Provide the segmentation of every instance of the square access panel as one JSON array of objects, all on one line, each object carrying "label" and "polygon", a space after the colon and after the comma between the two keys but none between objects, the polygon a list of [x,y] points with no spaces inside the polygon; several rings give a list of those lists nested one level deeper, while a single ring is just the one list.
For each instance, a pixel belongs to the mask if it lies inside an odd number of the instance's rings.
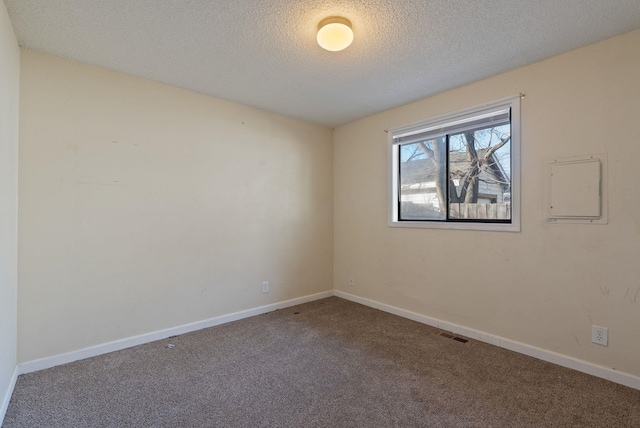
[{"label": "square access panel", "polygon": [[606,209],[606,154],[593,155],[552,160],[547,162],[546,168],[547,192],[546,205],[547,221],[552,222],[589,223],[607,224]]}]

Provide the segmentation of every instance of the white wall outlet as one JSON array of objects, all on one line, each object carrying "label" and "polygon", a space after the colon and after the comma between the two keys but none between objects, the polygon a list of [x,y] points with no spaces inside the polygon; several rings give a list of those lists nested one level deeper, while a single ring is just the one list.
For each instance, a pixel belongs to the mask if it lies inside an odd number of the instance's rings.
[{"label": "white wall outlet", "polygon": [[349,275],[348,280],[349,286],[353,287],[354,285],[354,279],[353,275]]},{"label": "white wall outlet", "polygon": [[592,342],[604,346],[608,346],[608,328],[594,325],[592,325]]},{"label": "white wall outlet", "polygon": [[263,283],[262,281],[262,292],[264,293],[268,293],[269,291],[269,283],[268,281],[264,281]]}]

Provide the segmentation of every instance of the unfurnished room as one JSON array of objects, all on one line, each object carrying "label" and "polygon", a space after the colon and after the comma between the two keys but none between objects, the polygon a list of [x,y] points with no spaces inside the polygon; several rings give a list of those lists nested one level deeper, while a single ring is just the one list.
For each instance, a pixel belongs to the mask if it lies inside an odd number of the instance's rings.
[{"label": "unfurnished room", "polygon": [[0,427],[640,427],[640,200],[637,189],[640,153],[640,4],[637,0],[483,1],[431,0],[234,0],[4,0],[0,5]]}]

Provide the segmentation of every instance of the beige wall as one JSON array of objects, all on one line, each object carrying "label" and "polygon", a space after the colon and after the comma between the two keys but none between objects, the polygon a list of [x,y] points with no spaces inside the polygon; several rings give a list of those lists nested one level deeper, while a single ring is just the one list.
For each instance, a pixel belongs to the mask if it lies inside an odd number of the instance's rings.
[{"label": "beige wall", "polygon": [[[335,288],[377,301],[640,376],[637,327],[640,323],[640,224],[635,186],[640,148],[635,133],[640,95],[640,30],[346,125],[332,131],[326,128],[31,51],[22,51],[20,117],[19,362],[24,362],[233,312]],[[387,145],[385,129],[519,93],[528,94],[522,103],[522,233],[510,233],[388,228],[387,223]],[[548,225],[543,222],[543,159],[606,152],[609,157],[609,225]],[[16,123],[18,53],[7,16],[3,17],[3,41],[1,82],[14,91],[14,101],[3,99],[1,120]],[[15,343],[11,299],[15,302],[15,277],[9,268],[16,260],[9,240],[1,262],[8,262],[8,280],[2,284],[2,315],[9,315],[9,328],[2,327],[2,345]],[[9,217],[0,226],[15,238],[15,165],[2,166],[2,186],[7,186]],[[590,343],[590,324],[610,327],[610,345],[606,349]],[[9,136],[2,135],[2,150],[15,151],[16,131],[9,126]],[[16,361],[1,360],[0,382],[9,378]],[[260,293],[262,280],[271,281],[271,294]],[[348,287],[348,275],[355,276],[355,287]]]},{"label": "beige wall", "polygon": [[[640,324],[640,197],[637,190],[640,155],[640,142],[637,129],[640,119],[640,30],[588,47],[339,127],[334,133],[334,288],[415,312],[639,376]],[[522,233],[387,228],[388,150],[385,129],[520,93],[527,93],[522,103]],[[608,152],[609,180],[609,225],[551,224],[543,223],[543,159]],[[609,347],[591,344],[591,324],[609,327]],[[355,287],[348,287],[348,275],[354,275]]]},{"label": "beige wall", "polygon": [[17,328],[17,219],[18,198],[17,194],[18,138],[18,105],[20,62],[20,52],[6,8],[3,1],[0,5],[0,424],[2,419],[2,405],[16,366]]},{"label": "beige wall", "polygon": [[[24,50],[22,56],[20,113],[19,362],[23,362],[332,289],[332,130],[267,112],[35,52]],[[271,293],[261,294],[261,281],[271,282]]]}]

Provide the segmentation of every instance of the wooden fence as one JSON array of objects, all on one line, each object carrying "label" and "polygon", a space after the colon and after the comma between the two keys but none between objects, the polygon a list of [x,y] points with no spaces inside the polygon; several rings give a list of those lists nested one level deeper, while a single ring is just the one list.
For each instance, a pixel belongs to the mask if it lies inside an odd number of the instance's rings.
[{"label": "wooden fence", "polygon": [[[511,207],[509,203],[497,204],[459,203],[451,203],[450,208],[449,217],[453,219],[503,220],[507,220],[511,218]],[[414,202],[403,202],[402,207],[401,218],[405,220],[440,220],[442,215],[438,208],[431,205],[412,203]]]},{"label": "wooden fence", "polygon": [[498,219],[507,220],[511,218],[511,208],[510,204],[490,204],[468,203],[450,203],[450,218],[463,219]]}]

